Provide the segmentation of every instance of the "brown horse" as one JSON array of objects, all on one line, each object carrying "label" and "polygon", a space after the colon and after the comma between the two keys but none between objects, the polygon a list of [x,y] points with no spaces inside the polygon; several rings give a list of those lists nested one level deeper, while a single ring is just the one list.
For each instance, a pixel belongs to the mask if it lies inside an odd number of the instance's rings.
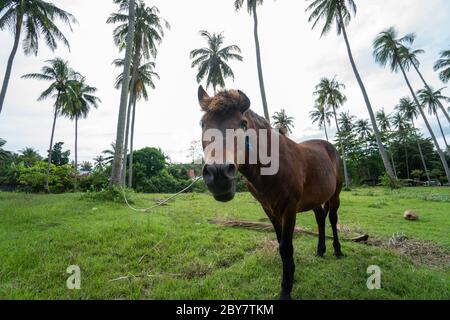
[{"label": "brown horse", "polygon": [[[238,170],[247,178],[247,186],[252,194],[259,202],[272,223],[276,232],[283,268],[283,272],[280,299],[291,299],[295,268],[293,256],[293,235],[297,213],[313,210],[318,225],[319,235],[317,251],[317,257],[323,257],[325,250],[325,227],[326,217],[328,213],[333,233],[333,244],[335,257],[339,258],[343,256],[338,238],[337,224],[338,218],[337,212],[340,205],[340,194],[342,186],[341,160],[337,151],[330,143],[320,140],[313,140],[298,144],[276,130],[272,129],[267,121],[250,110],[250,101],[243,92],[233,90],[221,92],[211,98],[200,85],[198,93],[199,102],[204,114],[201,121],[203,132],[203,148],[206,149],[211,142],[204,138],[208,129],[214,129],[224,133],[229,129],[246,131],[250,129],[266,129],[270,135],[279,135],[279,168],[277,173],[273,175],[261,175],[260,170],[263,166],[259,161],[255,164],[244,163],[240,165],[236,160],[238,155],[236,150],[232,151],[224,149],[224,154],[228,154],[227,160],[222,163],[212,163],[207,160],[203,170],[204,181],[216,200],[225,202],[233,199],[235,192],[235,176]],[[210,155],[205,154],[206,158]]]}]

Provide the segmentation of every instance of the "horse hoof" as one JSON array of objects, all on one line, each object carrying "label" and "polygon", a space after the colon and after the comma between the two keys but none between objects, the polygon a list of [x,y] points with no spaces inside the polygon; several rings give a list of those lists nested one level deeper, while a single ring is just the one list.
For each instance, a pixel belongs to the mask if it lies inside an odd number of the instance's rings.
[{"label": "horse hoof", "polygon": [[284,293],[280,294],[280,296],[279,300],[292,300],[292,298],[290,294],[282,294]]},{"label": "horse hoof", "polygon": [[338,253],[334,253],[334,257],[335,256],[337,260],[343,259],[345,257],[343,253],[341,252],[336,252]]},{"label": "horse hoof", "polygon": [[324,252],[317,252],[315,256],[318,258],[324,258]]}]

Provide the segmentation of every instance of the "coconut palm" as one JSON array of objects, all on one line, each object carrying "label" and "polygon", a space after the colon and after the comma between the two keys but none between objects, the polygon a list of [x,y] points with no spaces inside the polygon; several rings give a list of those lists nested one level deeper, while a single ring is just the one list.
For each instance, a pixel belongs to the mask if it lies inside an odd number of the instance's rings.
[{"label": "coconut palm", "polygon": [[442,51],[440,54],[440,59],[436,61],[434,68],[435,72],[440,70],[440,79],[445,83],[449,82],[450,76],[450,50],[445,50],[447,51]]},{"label": "coconut palm", "polygon": [[294,118],[287,115],[285,109],[281,109],[280,112],[275,112],[274,116],[272,117],[274,121],[273,124],[274,126],[287,134],[287,135],[292,134],[292,129],[294,126]]},{"label": "coconut palm", "polygon": [[258,74],[262,103],[266,120],[270,123],[270,115],[266,95],[264,81],[262,66],[262,62],[258,31],[258,25],[257,6],[262,5],[264,0],[235,0],[234,4],[236,12],[244,7],[244,2],[246,2],[247,12],[253,17],[254,21],[254,35],[256,54]]},{"label": "coconut palm", "polygon": [[[420,65],[420,61],[418,59],[418,55],[424,53],[425,51],[420,49],[414,50],[410,48],[404,46],[403,48],[402,46],[402,52],[404,59],[409,60],[409,62],[414,68],[417,73],[421,79],[426,89],[431,92],[433,91],[432,89],[425,80],[422,74],[419,69]],[[445,108],[441,102],[439,98],[435,100],[436,107],[439,107],[449,123],[450,123],[450,117]]]},{"label": "coconut palm", "polygon": [[349,111],[345,112],[341,112],[339,116],[338,123],[340,124],[340,128],[344,131],[348,133],[350,133],[353,131],[354,127],[354,122],[356,118],[355,116],[351,115]]},{"label": "coconut palm", "polygon": [[46,44],[53,52],[57,47],[59,40],[70,49],[69,43],[61,31],[54,22],[58,19],[60,20],[71,29],[71,24],[76,22],[75,18],[69,13],[59,8],[51,3],[40,0],[2,0],[0,3],[0,30],[7,29],[11,30],[14,36],[14,44],[7,63],[4,79],[0,94],[0,113],[1,113],[7,90],[12,70],[13,61],[17,52],[21,36],[23,29],[25,32],[25,37],[22,42],[25,55],[33,54],[37,56],[39,45],[39,38],[43,36]]},{"label": "coconut palm", "polygon": [[230,60],[242,61],[241,51],[238,46],[234,45],[223,47],[224,37],[222,33],[217,34],[215,33],[211,34],[206,31],[200,31],[200,35],[205,38],[207,42],[207,47],[206,47],[190,51],[190,57],[193,61],[191,67],[193,68],[198,67],[197,80],[199,84],[206,76],[206,88],[208,88],[211,84],[216,94],[216,87],[225,88],[225,78],[232,78],[234,81],[234,74],[231,68],[227,63]]},{"label": "coconut palm", "polygon": [[33,148],[29,147],[23,148],[25,149],[20,150],[19,160],[23,162],[26,166],[31,167],[35,165],[38,162],[42,160],[42,158],[39,154],[38,151]]},{"label": "coconut palm", "polygon": [[[373,132],[372,128],[369,122],[369,120],[365,119],[360,119],[356,121],[354,130],[360,143],[364,143],[365,145],[365,155],[366,159],[368,158],[369,144],[370,139],[372,138]],[[369,179],[371,176],[369,166],[367,166],[367,173]]]},{"label": "coconut palm", "polygon": [[[132,104],[132,110],[128,114],[132,114],[131,121],[130,148],[129,166],[128,185],[131,189],[132,183],[133,161],[133,151],[134,141],[135,123],[136,107],[137,101],[143,98],[146,102],[149,98],[147,88],[155,89],[154,79],[159,79],[159,75],[153,71],[155,67],[155,63],[149,62],[138,67],[136,72],[135,79],[133,82],[134,86]],[[121,86],[123,79],[123,74],[120,74],[116,79],[115,87],[118,88]],[[126,137],[125,150],[128,150],[129,125],[129,118],[127,122]],[[114,65],[119,66],[123,66],[123,60],[118,59],[114,61]],[[123,177],[121,178],[125,179],[126,166],[126,162],[124,159]],[[132,66],[133,70],[134,66]]]},{"label": "coconut palm", "polygon": [[450,99],[442,94],[442,91],[444,88],[434,91],[431,87],[427,87],[422,89],[417,92],[417,96],[423,107],[427,106],[430,115],[435,115],[446,147],[447,152],[450,156],[450,150],[443,130],[439,116],[438,111],[439,106],[442,105],[440,101],[450,101]]},{"label": "coconut palm", "polygon": [[103,169],[105,164],[105,158],[101,155],[98,156],[93,159],[94,161],[94,165],[95,169],[100,168],[98,169]]},{"label": "coconut palm", "polygon": [[329,128],[331,123],[331,119],[334,115],[332,111],[327,111],[326,107],[322,106],[323,105],[316,104],[314,108],[310,113],[310,117],[313,123],[313,124],[318,123],[319,130],[320,129],[324,129],[326,140],[329,141],[327,130],[327,124]]},{"label": "coconut palm", "polygon": [[345,185],[347,189],[349,186],[349,181],[347,167],[346,154],[344,146],[340,136],[340,130],[338,122],[337,111],[347,100],[346,96],[340,91],[345,89],[345,85],[337,81],[336,78],[330,79],[326,78],[322,78],[319,83],[316,87],[316,90],[313,94],[317,96],[316,103],[327,109],[331,108],[333,112],[336,126],[337,130],[338,138],[342,152],[342,155],[344,170]]},{"label": "coconut palm", "polygon": [[394,127],[397,131],[397,133],[400,139],[403,140],[403,143],[405,155],[405,161],[406,167],[407,179],[410,179],[409,160],[409,158],[407,148],[407,142],[408,134],[410,130],[410,126],[407,118],[400,112],[396,112],[393,117],[392,122]]},{"label": "coconut palm", "polygon": [[111,174],[110,187],[120,185],[123,183],[122,176],[122,163],[124,155],[124,149],[125,130],[127,114],[127,100],[129,92],[130,82],[131,60],[134,47],[135,19],[136,8],[135,4],[135,0],[124,1],[122,0],[115,0],[114,2],[120,4],[121,10],[128,9],[128,31],[126,36],[125,47],[126,49],[124,61],[124,81],[122,81],[121,95],[116,136],[116,147]]},{"label": "coconut palm", "polygon": [[102,151],[102,154],[106,155],[103,158],[104,163],[107,164],[112,165],[113,163],[116,152],[116,145],[113,141],[110,145],[111,147],[111,149],[107,149]]},{"label": "coconut palm", "polygon": [[55,99],[54,107],[53,122],[50,139],[50,143],[48,151],[48,161],[45,180],[44,191],[49,192],[48,180],[50,171],[50,167],[52,159],[53,139],[54,139],[55,127],[57,118],[60,113],[62,105],[62,97],[69,87],[69,80],[75,76],[75,72],[69,67],[68,62],[60,58],[45,61],[47,64],[41,69],[41,73],[34,73],[25,75],[21,78],[51,81],[50,85],[46,90],[42,92],[38,99],[38,101],[44,100],[50,97]]},{"label": "coconut palm", "polygon": [[305,10],[311,12],[308,21],[313,23],[313,28],[315,28],[322,19],[324,21],[321,36],[325,35],[332,29],[334,22],[336,25],[338,35],[342,34],[347,48],[347,51],[352,68],[363,95],[364,99],[370,118],[380,153],[385,168],[387,173],[392,180],[396,179],[393,170],[389,161],[383,145],[380,133],[377,126],[375,116],[365,87],[355,63],[348,38],[346,28],[352,17],[352,13],[356,15],[356,6],[353,0],[307,0],[312,2]]},{"label": "coconut palm", "polygon": [[[401,98],[399,104],[395,107],[397,111],[403,115],[407,120],[411,121],[413,132],[416,132],[416,129],[414,121],[419,115],[419,111],[417,107],[412,100],[408,97],[403,97],[405,98]],[[429,172],[426,163],[420,142],[419,136],[416,136],[417,143],[419,152],[426,176],[428,181],[431,181]]]},{"label": "coconut palm", "polygon": [[401,38],[398,38],[398,33],[394,27],[390,27],[390,28],[380,33],[374,41],[373,46],[374,50],[373,54],[376,62],[383,66],[383,67],[389,64],[392,72],[396,72],[401,71],[406,83],[427,127],[438,153],[445,171],[448,180],[450,181],[450,170],[444,155],[440,147],[432,129],[414,91],[408,78],[405,70],[409,70],[412,61],[406,58],[407,54],[405,49],[406,45],[410,45],[414,42],[415,36],[414,34],[409,34]]},{"label": "coconut palm", "polygon": [[11,153],[10,152],[3,149],[3,148],[6,144],[6,140],[0,138],[0,160],[2,161],[9,157]]},{"label": "coconut palm", "polygon": [[[376,118],[379,128],[381,131],[381,136],[383,141],[389,140],[389,137],[391,129],[391,115],[387,114],[386,113],[384,109],[379,110],[381,111],[376,112]],[[392,166],[394,171],[395,176],[398,178],[397,175],[394,159],[392,150],[389,153],[391,157]],[[390,149],[390,147],[387,148]]]},{"label": "coconut palm", "polygon": [[68,88],[62,96],[63,106],[61,113],[68,118],[75,121],[75,159],[74,163],[75,175],[75,190],[77,187],[78,157],[78,120],[87,117],[92,107],[97,108],[100,101],[100,99],[94,95],[97,91],[97,89],[86,84],[84,77],[78,75],[77,79],[69,80],[68,84]]}]

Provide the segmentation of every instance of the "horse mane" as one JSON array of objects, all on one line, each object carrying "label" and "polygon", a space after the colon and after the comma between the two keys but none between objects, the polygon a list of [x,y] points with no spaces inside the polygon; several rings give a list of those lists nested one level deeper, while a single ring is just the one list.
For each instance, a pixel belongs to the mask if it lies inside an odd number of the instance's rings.
[{"label": "horse mane", "polygon": [[244,111],[244,116],[254,123],[255,127],[255,129],[266,129],[270,130],[271,128],[271,126],[266,119],[260,116],[252,110],[250,109],[245,112]]}]

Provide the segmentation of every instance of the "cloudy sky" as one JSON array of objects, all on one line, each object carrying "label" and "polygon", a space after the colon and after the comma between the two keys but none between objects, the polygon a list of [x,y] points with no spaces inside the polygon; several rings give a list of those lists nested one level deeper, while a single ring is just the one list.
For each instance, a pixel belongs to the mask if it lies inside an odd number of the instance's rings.
[{"label": "cloudy sky", "polygon": [[[197,84],[195,80],[195,71],[190,68],[189,51],[205,45],[197,31],[224,32],[226,44],[235,44],[241,47],[245,61],[232,63],[236,77],[235,82],[228,81],[227,87],[243,89],[252,101],[252,109],[262,114],[255,59],[253,35],[253,21],[246,11],[235,13],[232,0],[146,0],[146,4],[158,6],[162,15],[172,25],[161,46],[156,61],[157,71],[161,77],[148,102],[143,101],[138,104],[135,143],[138,148],[149,146],[159,147],[176,162],[186,161],[190,142],[200,138],[199,120],[201,115],[196,98]],[[0,137],[8,141],[7,149],[17,151],[32,145],[43,155],[48,146],[52,120],[52,101],[36,102],[36,98],[46,87],[46,83],[20,79],[21,75],[39,71],[45,60],[58,56],[70,61],[71,66],[86,76],[88,83],[98,88],[98,96],[103,100],[98,110],[93,110],[88,119],[79,121],[79,161],[90,160],[101,153],[115,138],[120,93],[112,87],[118,72],[110,63],[121,55],[112,43],[112,26],[105,23],[109,14],[117,10],[110,0],[60,0],[52,2],[75,15],[79,22],[72,33],[65,31],[71,45],[71,52],[62,47],[53,53],[42,44],[38,56],[24,56],[21,51],[16,55],[9,89],[0,119]],[[367,118],[367,111],[350,66],[343,41],[333,32],[321,39],[319,30],[312,30],[304,12],[307,2],[300,0],[267,1],[259,8],[260,38],[267,96],[271,114],[283,108],[295,119],[294,140],[303,140],[323,137],[322,132],[312,125],[308,115],[314,103],[312,93],[320,78],[337,76],[338,80],[345,83],[348,101],[344,109],[359,117]],[[442,86],[432,67],[440,51],[450,48],[450,2],[446,0],[366,0],[357,2],[358,12],[348,29],[356,61],[368,91],[372,104],[376,110],[384,108],[390,113],[401,97],[409,94],[401,76],[381,68],[374,63],[371,52],[371,43],[378,32],[394,24],[402,35],[414,31],[417,35],[415,46],[427,51],[421,58],[423,74],[434,87]],[[73,149],[74,124],[60,117],[57,123],[55,140],[65,142],[66,147]],[[0,31],[0,76],[2,80],[13,40],[9,31]],[[415,89],[421,88],[421,83],[415,74],[410,73]],[[450,141],[450,126],[444,128]],[[431,121],[436,129],[436,121],[432,117]],[[450,89],[443,92],[450,96]],[[422,121],[417,123],[424,128]]]}]

